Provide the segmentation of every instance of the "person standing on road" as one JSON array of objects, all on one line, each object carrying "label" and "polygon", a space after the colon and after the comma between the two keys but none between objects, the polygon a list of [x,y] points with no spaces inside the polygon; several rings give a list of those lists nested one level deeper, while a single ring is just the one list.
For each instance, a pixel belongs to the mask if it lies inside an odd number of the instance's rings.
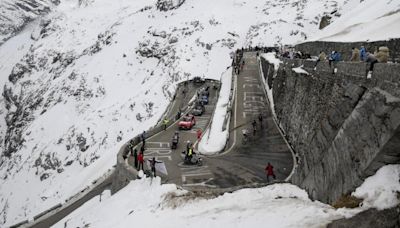
[{"label": "person standing on road", "polygon": [[263,127],[262,120],[263,122],[263,117],[261,113],[260,113],[258,117],[260,124],[261,129]]},{"label": "person standing on road", "polygon": [[266,166],[265,170],[267,177],[267,182],[269,182],[269,176],[272,176],[274,179],[275,181],[276,177],[273,170],[274,167],[268,162],[267,166]]},{"label": "person standing on road", "polygon": [[160,162],[155,160],[155,157],[153,157],[152,160],[148,161],[150,162],[151,171],[153,175],[153,177],[156,177],[156,163],[162,163]]},{"label": "person standing on road", "polygon": [[197,140],[200,140],[202,135],[202,130],[199,128],[196,133],[197,133]]},{"label": "person standing on road", "polygon": [[168,122],[169,122],[167,118],[166,117],[163,121],[164,132],[167,128]]},{"label": "person standing on road", "polygon": [[255,136],[256,132],[256,123],[257,125],[256,120],[253,120],[252,124],[253,128],[253,133]]},{"label": "person standing on road", "polygon": [[143,147],[145,147],[145,139],[146,141],[145,131],[143,131],[142,135],[141,133],[141,138]]},{"label": "person standing on road", "polygon": [[141,170],[145,171],[144,170],[144,165],[143,167],[144,161],[144,157],[143,152],[140,152],[139,156],[138,154],[138,163],[139,163],[138,167],[138,171]]},{"label": "person standing on road", "polygon": [[146,145],[142,144],[141,145],[140,151],[143,153],[145,150],[145,146]]},{"label": "person standing on road", "polygon": [[134,158],[134,165],[137,170],[138,166],[138,158],[137,149],[134,149],[134,151],[132,155]]}]

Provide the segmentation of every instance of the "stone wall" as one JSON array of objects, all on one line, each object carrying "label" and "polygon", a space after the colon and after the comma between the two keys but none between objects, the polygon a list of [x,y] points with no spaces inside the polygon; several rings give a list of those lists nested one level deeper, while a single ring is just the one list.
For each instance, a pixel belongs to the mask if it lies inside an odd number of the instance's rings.
[{"label": "stone wall", "polygon": [[335,50],[341,53],[343,60],[347,61],[350,60],[351,54],[351,48],[354,47],[360,48],[361,46],[365,46],[368,52],[374,53],[375,49],[381,46],[387,46],[390,50],[390,56],[389,60],[393,62],[400,62],[400,39],[392,39],[388,41],[363,42],[343,43],[345,42],[326,42],[324,41],[308,42],[296,45],[295,48],[303,53],[308,53],[312,55],[316,56],[321,52],[319,51],[323,51],[327,54],[334,50]]},{"label": "stone wall", "polygon": [[[383,164],[400,163],[400,109],[400,85],[399,64],[376,64],[372,79],[366,79],[367,64],[343,62],[337,65],[337,73],[332,75],[332,70],[327,63],[321,62],[316,66],[318,70],[314,71],[315,62],[295,59],[291,60],[285,59],[281,65],[274,79],[273,66],[262,66],[268,82],[272,86],[276,117],[279,125],[285,133],[286,138],[299,156],[299,165],[291,181],[308,191],[312,198],[329,203],[336,201],[341,195],[353,191],[366,177],[375,173]],[[302,66],[308,73],[296,73],[291,69]],[[270,64],[263,60],[261,65]]]}]

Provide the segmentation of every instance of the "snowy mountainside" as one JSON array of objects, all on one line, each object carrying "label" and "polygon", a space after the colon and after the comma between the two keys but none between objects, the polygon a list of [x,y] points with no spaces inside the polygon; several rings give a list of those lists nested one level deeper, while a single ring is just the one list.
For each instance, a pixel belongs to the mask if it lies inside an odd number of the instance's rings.
[{"label": "snowy mountainside", "polygon": [[47,13],[50,11],[54,4],[58,4],[60,0],[22,0],[18,1],[12,0],[2,0],[0,3],[0,46],[6,40],[14,35],[27,23],[32,20],[36,18],[40,15]]},{"label": "snowy mountainside", "polygon": [[343,7],[341,12],[343,16],[337,19],[329,26],[315,34],[310,40],[333,41],[345,42],[366,41],[388,40],[392,38],[400,38],[400,32],[399,26],[400,22],[400,0],[385,0],[379,1],[369,0],[365,0],[360,2],[355,1],[350,2]]},{"label": "snowy mountainside", "polygon": [[114,1],[100,0],[65,0],[37,22],[26,27],[24,31],[0,46],[0,88],[2,95],[0,102],[0,138],[2,154],[0,160],[0,224],[11,224],[30,217],[62,201],[79,191],[115,164],[117,151],[124,142],[158,122],[174,93],[176,83],[198,75],[217,80],[230,64],[229,54],[237,48],[250,45],[277,45],[302,41],[317,30],[320,18],[325,14],[341,8],[346,1],[266,1],[222,0],[218,1],[174,0],[118,0]]}]

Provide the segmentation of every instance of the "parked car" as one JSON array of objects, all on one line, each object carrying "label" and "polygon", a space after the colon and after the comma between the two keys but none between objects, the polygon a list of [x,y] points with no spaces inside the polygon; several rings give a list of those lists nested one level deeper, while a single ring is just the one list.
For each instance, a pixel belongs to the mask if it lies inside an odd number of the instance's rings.
[{"label": "parked car", "polygon": [[193,128],[192,127],[196,124],[195,117],[192,115],[188,115],[184,116],[182,120],[178,123],[179,129],[185,129],[189,130]]},{"label": "parked car", "polygon": [[195,116],[201,116],[203,113],[204,115],[205,109],[204,105],[201,105],[199,102],[198,104],[196,104],[192,111],[192,114]]}]

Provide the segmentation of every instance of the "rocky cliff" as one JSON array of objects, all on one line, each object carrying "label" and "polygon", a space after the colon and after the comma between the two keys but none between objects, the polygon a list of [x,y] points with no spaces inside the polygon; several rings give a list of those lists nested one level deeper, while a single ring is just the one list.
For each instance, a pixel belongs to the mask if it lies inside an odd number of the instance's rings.
[{"label": "rocky cliff", "polygon": [[27,23],[36,18],[40,15],[47,13],[51,10],[51,6],[54,4],[58,4],[60,0],[22,0],[18,1],[12,0],[4,0],[0,2],[0,45],[15,34],[23,28]]},{"label": "rocky cliff", "polygon": [[[364,76],[368,65],[361,63],[339,63],[337,74],[333,74],[327,63],[321,62],[314,71],[314,62],[298,60],[284,60],[274,78],[270,67],[264,67],[264,74],[273,90],[273,96],[276,116],[278,123],[285,133],[289,142],[297,153],[299,166],[292,178],[292,182],[306,189],[313,198],[330,203],[338,199],[341,195],[349,193],[359,186],[366,177],[375,173],[382,165],[400,162],[400,129],[400,94],[399,85],[400,77],[398,64],[377,64],[372,79],[368,79]],[[293,69],[302,66],[305,71],[297,71]],[[262,59],[262,65],[270,65],[266,61]]]}]

